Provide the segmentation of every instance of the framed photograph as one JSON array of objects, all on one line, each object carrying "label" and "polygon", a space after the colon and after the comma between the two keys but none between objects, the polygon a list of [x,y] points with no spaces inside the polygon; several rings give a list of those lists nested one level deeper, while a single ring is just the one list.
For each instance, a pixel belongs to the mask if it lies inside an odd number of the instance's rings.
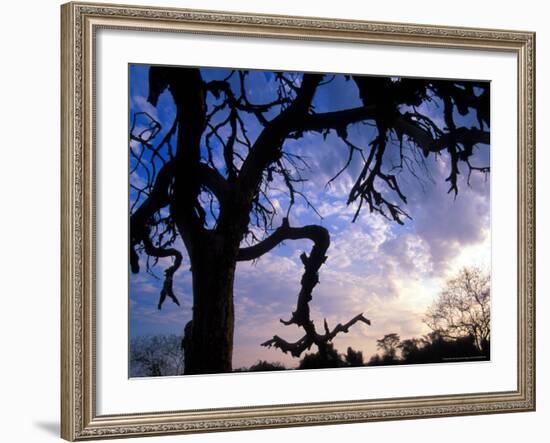
[{"label": "framed photograph", "polygon": [[535,409],[535,35],[527,32],[81,3],[62,5],[62,438],[73,440],[525,411]]}]

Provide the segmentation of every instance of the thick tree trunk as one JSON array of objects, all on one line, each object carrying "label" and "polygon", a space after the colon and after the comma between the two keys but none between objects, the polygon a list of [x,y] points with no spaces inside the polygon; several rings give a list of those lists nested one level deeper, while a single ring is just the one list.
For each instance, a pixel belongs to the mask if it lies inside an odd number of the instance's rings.
[{"label": "thick tree trunk", "polygon": [[[192,321],[186,327],[184,340],[185,374],[198,374],[232,372],[233,333],[234,329],[234,312],[233,289],[236,260],[232,255],[221,252],[197,251],[192,259],[193,295],[194,300]],[[202,249],[211,249],[207,246]]]}]

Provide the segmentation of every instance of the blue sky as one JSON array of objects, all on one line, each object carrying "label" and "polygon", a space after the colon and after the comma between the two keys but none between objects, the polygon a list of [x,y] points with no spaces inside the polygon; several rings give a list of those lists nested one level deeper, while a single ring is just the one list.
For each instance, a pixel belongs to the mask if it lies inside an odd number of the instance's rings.
[{"label": "blue sky", "polygon": [[[310,306],[313,320],[320,327],[326,317],[330,326],[347,321],[360,312],[372,321],[372,325],[356,324],[348,334],[340,334],[333,342],[341,353],[349,346],[362,351],[367,359],[376,351],[376,339],[394,331],[404,339],[429,332],[422,321],[423,314],[448,279],[465,265],[476,265],[490,270],[490,178],[480,174],[472,174],[470,186],[466,183],[467,171],[459,176],[459,195],[455,198],[447,192],[448,160],[446,156],[429,156],[422,183],[406,170],[399,177],[401,188],[408,198],[407,212],[413,217],[402,226],[364,210],[355,223],[351,222],[356,207],[346,205],[347,195],[363,162],[357,155],[347,170],[328,187],[326,182],[342,168],[347,158],[347,147],[332,132],[324,139],[321,134],[306,133],[302,139],[285,142],[284,149],[307,159],[311,169],[303,173],[307,180],[300,188],[321,214],[322,219],[298,197],[290,217],[290,224],[297,226],[314,223],[324,225],[330,231],[331,241],[327,262],[320,270],[320,283],[315,289]],[[238,263],[235,285],[235,308],[236,316],[233,367],[249,366],[260,360],[279,361],[290,367],[299,361],[275,349],[262,348],[259,344],[276,334],[290,341],[302,336],[302,330],[294,326],[283,326],[279,318],[288,319],[295,306],[303,267],[298,256],[312,247],[308,240],[286,242],[255,262]],[[153,270],[158,278],[143,271],[130,275],[130,335],[134,336],[162,333],[181,334],[184,326],[191,318],[191,277],[187,256],[174,277],[174,290],[181,303],[180,308],[167,300],[160,311],[156,308],[164,269],[171,264],[169,259],[162,259]],[[162,129],[151,142],[158,143],[170,128],[176,110],[169,92],[162,93],[156,108],[147,103],[148,66],[130,65],[130,120],[137,112],[147,112],[162,124]],[[333,81],[319,88],[313,102],[315,112],[333,111],[361,105],[355,83],[338,74]],[[273,100],[275,94],[273,73],[251,70],[247,83],[250,100],[257,103]],[[360,122],[348,127],[350,142],[365,147],[372,140],[373,128]],[[278,227],[289,202],[282,183],[275,182],[270,197],[280,211],[272,225]],[[489,165],[489,146],[479,146],[471,163]],[[441,109],[435,101],[421,109],[437,123],[441,123]],[[228,69],[201,69],[205,80],[227,77]],[[249,136],[253,141],[260,128],[252,117],[245,117]],[[130,176],[130,183],[139,186],[145,179],[144,169],[139,167]],[[145,128],[149,120],[142,116],[137,119],[136,131]],[[214,161],[224,174],[222,157],[215,154]],[[468,115],[462,120],[469,125],[475,124],[474,116]],[[397,160],[389,153],[384,159],[386,166]],[[138,198],[135,190],[130,190],[130,205]],[[130,144],[134,152],[139,152],[138,144]],[[130,169],[135,166],[136,158],[131,156]],[[209,107],[215,103],[215,98],[209,95]],[[179,238],[175,244],[185,253]]]}]

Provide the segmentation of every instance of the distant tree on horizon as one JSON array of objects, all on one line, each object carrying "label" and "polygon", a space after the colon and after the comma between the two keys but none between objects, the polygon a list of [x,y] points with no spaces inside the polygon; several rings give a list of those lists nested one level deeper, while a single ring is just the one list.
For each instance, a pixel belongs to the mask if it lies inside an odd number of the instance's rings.
[{"label": "distant tree on horizon", "polygon": [[[377,348],[384,351],[382,356],[374,354],[369,361],[367,365],[400,364],[430,363],[455,360],[476,359],[490,359],[490,324],[491,320],[490,309],[490,277],[488,273],[477,267],[464,267],[456,275],[448,280],[440,293],[427,310],[424,321],[433,331],[421,337],[417,337],[401,340],[398,334],[394,333],[387,334],[377,341]],[[401,352],[397,357],[397,350]]]},{"label": "distant tree on horizon", "polygon": [[348,346],[345,356],[345,361],[348,366],[353,367],[357,367],[364,366],[365,362],[364,363],[363,353],[360,351],[356,351],[352,348]]},{"label": "distant tree on horizon", "polygon": [[485,350],[490,339],[491,324],[490,295],[490,278],[489,274],[476,267],[466,267],[461,270],[458,275],[448,280],[443,290],[427,311],[424,321],[431,329],[443,338],[454,340],[467,336],[472,337],[478,350]]},{"label": "distant tree on horizon", "polygon": [[395,359],[398,346],[400,342],[400,338],[398,334],[394,333],[390,333],[383,336],[382,338],[377,340],[377,348],[383,351],[383,357],[386,357],[391,360]]},{"label": "distant tree on horizon", "polygon": [[155,376],[182,375],[184,366],[184,356],[181,347],[181,337],[174,334],[165,335],[158,334],[136,337],[130,340],[130,377]]},{"label": "distant tree on horizon", "polygon": [[265,360],[258,360],[258,362],[249,367],[242,367],[234,370],[234,372],[256,372],[277,371],[289,369],[279,362],[269,362]]}]

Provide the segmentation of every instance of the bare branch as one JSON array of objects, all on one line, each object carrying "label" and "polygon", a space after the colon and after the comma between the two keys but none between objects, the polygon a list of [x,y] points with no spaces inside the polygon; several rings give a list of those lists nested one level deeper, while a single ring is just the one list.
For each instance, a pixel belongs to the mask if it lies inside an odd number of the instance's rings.
[{"label": "bare branch", "polygon": [[331,332],[325,319],[325,334],[318,334],[314,324],[310,317],[309,303],[311,302],[313,289],[319,282],[319,269],[325,262],[327,258],[326,253],[330,244],[329,233],[324,227],[312,225],[299,228],[291,228],[286,217],[281,227],[276,230],[271,236],[253,247],[240,249],[238,259],[253,259],[261,256],[286,239],[297,239],[306,238],[312,240],[314,244],[308,256],[304,251],[300,257],[304,266],[304,272],[301,279],[301,289],[298,296],[297,307],[288,321],[280,320],[285,325],[295,324],[303,328],[306,332],[305,337],[294,343],[290,343],[277,336],[263,343],[262,346],[280,348],[284,353],[289,352],[296,357],[314,344],[318,347],[320,352],[326,352],[328,343],[339,333],[347,333],[350,327],[359,321],[370,325],[370,321],[360,314],[344,324],[338,324]]}]

